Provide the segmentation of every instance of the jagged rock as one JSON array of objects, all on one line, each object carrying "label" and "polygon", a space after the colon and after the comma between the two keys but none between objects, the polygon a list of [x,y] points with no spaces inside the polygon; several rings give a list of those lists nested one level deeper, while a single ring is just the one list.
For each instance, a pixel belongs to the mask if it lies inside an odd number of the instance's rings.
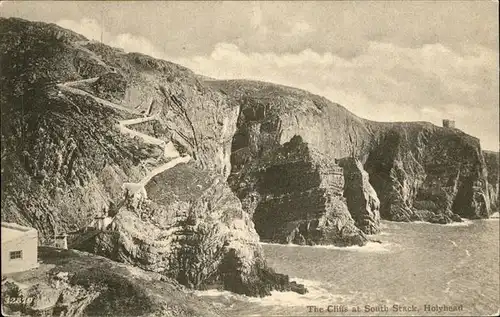
[{"label": "jagged rock", "polygon": [[377,194],[369,182],[369,177],[368,172],[364,171],[363,166],[360,161],[355,158],[343,158],[338,161],[338,163],[343,169],[345,186],[344,184],[344,195],[347,201],[347,205],[352,217],[355,221],[356,226],[362,230],[366,234],[375,234],[380,232],[380,212],[379,214],[380,203]]},{"label": "jagged rock", "polygon": [[254,296],[256,295],[261,297],[270,294],[271,290],[286,291],[292,291],[300,294],[304,294],[308,292],[304,285],[294,282],[290,282],[287,275],[275,273],[272,269],[268,268],[265,263],[260,263],[257,265],[251,267],[251,273],[247,275],[247,279],[237,271],[234,270],[234,267],[239,267],[241,262],[238,255],[233,249],[225,256],[221,264],[221,271],[223,275],[223,282],[226,288],[234,292]]},{"label": "jagged rock", "polygon": [[488,189],[491,206],[491,211],[492,213],[499,210],[500,195],[499,178],[499,164],[500,166],[499,154],[498,152],[488,151],[483,151],[483,153],[487,169],[488,179]]},{"label": "jagged rock", "polygon": [[377,137],[366,161],[365,168],[370,173],[370,180],[381,200],[381,217],[397,221],[408,221],[419,220],[440,223],[447,223],[458,219],[457,215],[466,218],[486,218],[490,207],[488,198],[485,165],[480,149],[479,140],[456,129],[440,128],[428,123],[400,123],[396,124],[381,124]]}]

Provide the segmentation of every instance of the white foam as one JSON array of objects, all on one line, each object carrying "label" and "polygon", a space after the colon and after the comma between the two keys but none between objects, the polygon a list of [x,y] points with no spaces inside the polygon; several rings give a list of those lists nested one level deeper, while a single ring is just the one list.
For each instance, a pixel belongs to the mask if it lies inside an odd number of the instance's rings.
[{"label": "white foam", "polygon": [[457,246],[457,245],[455,241],[449,240],[456,248]]},{"label": "white foam", "polygon": [[449,293],[451,288],[451,283],[453,283],[455,279],[453,279],[449,280],[446,284],[446,289],[442,292],[446,293]]},{"label": "white foam", "polygon": [[260,242],[261,245],[269,245],[283,247],[313,248],[324,249],[346,251],[369,252],[390,252],[389,246],[393,245],[390,243],[383,243],[369,242],[364,246],[351,246],[341,247],[333,245],[317,245],[313,246],[292,244],[286,244],[270,243]]},{"label": "white foam", "polygon": [[399,223],[406,224],[424,224],[428,225],[447,226],[468,226],[472,224],[473,222],[474,221],[464,218],[462,218],[462,222],[454,222],[445,224],[433,223],[422,221],[405,222],[401,222]]},{"label": "white foam", "polygon": [[382,220],[380,223],[380,227],[381,231],[384,231],[384,229],[389,229],[393,227],[393,225],[395,222],[390,221],[386,220]]},{"label": "white foam", "polygon": [[487,219],[483,219],[484,221],[488,221],[488,222],[492,221],[495,222],[499,222],[500,218],[489,218]]},{"label": "white foam", "polygon": [[235,294],[227,291],[208,290],[206,291],[194,291],[193,293],[198,296],[205,297],[218,297],[221,301],[236,300],[254,303],[264,306],[283,306],[288,307],[293,306],[322,305],[328,305],[333,302],[344,302],[346,298],[354,295],[337,295],[330,293],[327,289],[323,287],[321,282],[317,281],[291,277],[290,280],[305,285],[309,292],[305,294],[300,294],[290,291],[288,292],[272,291],[270,296],[268,296],[261,298]]},{"label": "white foam", "polygon": [[290,277],[288,280],[297,282],[299,284],[303,284],[307,286],[317,288],[323,285],[324,283],[320,281],[306,279],[295,277]]},{"label": "white foam", "polygon": [[209,297],[220,297],[218,296],[225,297],[237,297],[240,295],[231,292],[229,291],[222,291],[215,289],[208,289],[210,290],[206,290],[200,291],[202,290],[196,290],[192,291],[193,294],[198,296]]},{"label": "white foam", "polygon": [[469,251],[466,249],[465,248],[465,252],[468,257],[470,257],[471,256]]},{"label": "white foam", "polygon": [[473,222],[474,221],[464,218],[462,218],[462,222],[454,222],[446,224],[444,225],[447,226],[468,226],[472,224]]}]

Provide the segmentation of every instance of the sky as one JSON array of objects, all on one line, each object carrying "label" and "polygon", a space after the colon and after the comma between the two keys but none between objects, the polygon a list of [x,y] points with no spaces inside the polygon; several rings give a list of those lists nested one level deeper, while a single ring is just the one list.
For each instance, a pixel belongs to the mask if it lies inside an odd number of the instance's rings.
[{"label": "sky", "polygon": [[203,2],[154,2],[108,1],[96,2],[0,1],[0,17],[21,17],[29,20],[51,22],[97,40],[103,36],[103,42],[130,52],[139,52],[181,64],[200,74],[220,79],[255,79],[301,88],[325,97],[344,106],[360,117],[378,121],[428,121],[440,126],[442,118],[455,120],[457,128],[479,138],[483,149],[499,151],[499,78],[498,1],[355,1]]}]

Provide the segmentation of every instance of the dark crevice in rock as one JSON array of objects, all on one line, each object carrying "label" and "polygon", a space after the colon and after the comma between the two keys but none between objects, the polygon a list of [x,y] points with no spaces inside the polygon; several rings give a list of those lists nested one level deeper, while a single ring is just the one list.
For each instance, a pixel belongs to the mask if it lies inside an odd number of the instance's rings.
[{"label": "dark crevice in rock", "polygon": [[311,153],[307,145],[300,136],[294,136],[290,141],[261,155],[257,153],[254,160],[246,165],[240,174],[233,174],[229,180],[241,199],[244,207],[253,217],[256,229],[260,237],[264,241],[313,245],[318,244],[335,244],[340,245],[363,244],[366,240],[363,234],[356,228],[346,206],[342,193],[344,184],[342,170],[339,166],[323,157],[318,152]]},{"label": "dark crevice in rock", "polygon": [[375,234],[380,232],[380,216],[379,212],[380,204],[377,194],[369,182],[369,177],[368,172],[364,171],[363,166],[360,161],[353,157],[349,157],[338,160],[338,164],[343,168],[344,178],[344,196],[347,201],[347,205],[352,217],[355,221],[356,226],[362,230],[366,234]]}]

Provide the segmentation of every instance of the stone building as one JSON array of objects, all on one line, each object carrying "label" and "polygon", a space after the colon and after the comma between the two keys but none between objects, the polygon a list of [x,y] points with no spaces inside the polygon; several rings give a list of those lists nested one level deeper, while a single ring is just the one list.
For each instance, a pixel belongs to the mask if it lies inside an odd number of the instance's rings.
[{"label": "stone building", "polygon": [[55,239],[54,243],[56,248],[67,249],[68,249],[67,236],[68,235],[64,233],[62,234],[55,235]]},{"label": "stone building", "polygon": [[1,263],[2,274],[20,272],[39,267],[38,266],[38,231],[33,228],[23,226],[13,223],[1,222],[1,229],[2,260]]},{"label": "stone building", "polygon": [[454,120],[444,119],[443,120],[443,127],[448,128],[455,128],[455,122]]}]

